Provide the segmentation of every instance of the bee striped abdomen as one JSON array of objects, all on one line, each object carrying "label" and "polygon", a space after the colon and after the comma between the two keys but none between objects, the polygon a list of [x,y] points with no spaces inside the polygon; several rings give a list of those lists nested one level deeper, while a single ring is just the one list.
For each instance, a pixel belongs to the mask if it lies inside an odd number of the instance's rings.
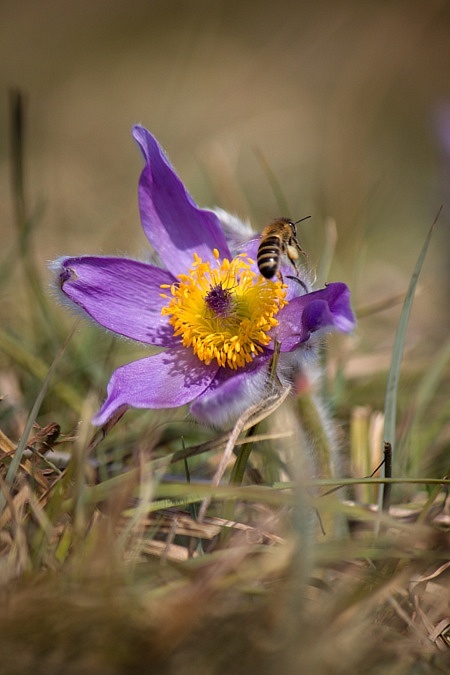
[{"label": "bee striped abdomen", "polygon": [[280,263],[283,255],[288,259],[298,276],[297,261],[299,256],[299,252],[304,253],[296,237],[296,223],[287,218],[281,217],[271,222],[262,232],[257,255],[257,263],[261,275],[267,279],[271,279],[276,275],[282,282],[282,275],[280,269]]},{"label": "bee striped abdomen", "polygon": [[258,249],[257,260],[258,267],[261,274],[268,279],[272,278],[277,272],[279,265],[282,248],[282,241],[280,236],[275,234],[266,236],[262,239]]}]

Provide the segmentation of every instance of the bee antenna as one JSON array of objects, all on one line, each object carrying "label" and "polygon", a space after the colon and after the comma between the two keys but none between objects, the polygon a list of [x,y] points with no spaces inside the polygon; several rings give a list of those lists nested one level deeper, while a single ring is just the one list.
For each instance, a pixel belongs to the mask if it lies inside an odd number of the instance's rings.
[{"label": "bee antenna", "polygon": [[294,224],[297,224],[307,219],[311,218],[310,214],[309,216],[306,216],[294,222]]}]

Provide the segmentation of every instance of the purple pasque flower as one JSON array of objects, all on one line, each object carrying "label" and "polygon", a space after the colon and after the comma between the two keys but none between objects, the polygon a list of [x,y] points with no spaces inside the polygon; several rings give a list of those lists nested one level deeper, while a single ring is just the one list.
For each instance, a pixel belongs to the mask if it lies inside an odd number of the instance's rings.
[{"label": "purple pasque flower", "polygon": [[62,258],[55,263],[62,293],[102,326],[120,335],[151,345],[166,348],[162,352],[119,367],[110,378],[105,402],[92,421],[101,427],[122,407],[160,409],[190,404],[191,413],[199,420],[220,428],[228,428],[249,407],[265,399],[271,386],[270,367],[275,348],[279,349],[277,372],[282,383],[286,383],[296,367],[309,355],[315,354],[318,335],[333,330],[350,332],[355,324],[348,287],[342,283],[333,283],[310,293],[307,278],[297,279],[288,263],[281,267],[284,281],[263,279],[254,262],[259,241],[249,227],[225,212],[201,209],[192,200],[153,136],[141,126],[135,126],[133,135],[143,154],[145,165],[139,180],[139,206],[144,231],[161,261],[161,266],[125,258],[89,256]]}]

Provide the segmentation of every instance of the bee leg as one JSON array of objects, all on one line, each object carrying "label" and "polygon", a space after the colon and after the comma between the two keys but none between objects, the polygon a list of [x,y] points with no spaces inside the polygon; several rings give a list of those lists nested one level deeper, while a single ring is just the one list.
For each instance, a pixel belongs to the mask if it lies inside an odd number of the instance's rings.
[{"label": "bee leg", "polygon": [[295,260],[290,260],[291,263],[294,268],[295,272],[298,277],[299,274],[299,270],[298,268]]},{"label": "bee leg", "polygon": [[301,254],[306,258],[307,256],[306,252],[303,250],[297,238],[293,236],[293,240],[296,247]]},{"label": "bee leg", "polygon": [[292,276],[290,275],[285,278],[290,279],[291,279],[298,283],[300,285],[301,285],[305,292],[305,294],[309,293],[310,292],[308,288],[304,282],[297,276]]}]

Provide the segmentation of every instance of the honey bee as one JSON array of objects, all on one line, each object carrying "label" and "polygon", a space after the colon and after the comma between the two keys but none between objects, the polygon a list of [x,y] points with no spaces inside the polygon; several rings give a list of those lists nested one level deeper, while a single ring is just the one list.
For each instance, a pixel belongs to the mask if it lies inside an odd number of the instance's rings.
[{"label": "honey bee", "polygon": [[277,274],[281,279],[281,273],[279,270],[281,258],[283,254],[287,257],[298,276],[297,261],[300,253],[306,255],[298,242],[296,234],[296,224],[307,218],[304,218],[298,221],[294,222],[287,218],[282,217],[273,221],[265,227],[262,233],[257,255],[257,264],[260,272],[266,279],[270,279]]}]

